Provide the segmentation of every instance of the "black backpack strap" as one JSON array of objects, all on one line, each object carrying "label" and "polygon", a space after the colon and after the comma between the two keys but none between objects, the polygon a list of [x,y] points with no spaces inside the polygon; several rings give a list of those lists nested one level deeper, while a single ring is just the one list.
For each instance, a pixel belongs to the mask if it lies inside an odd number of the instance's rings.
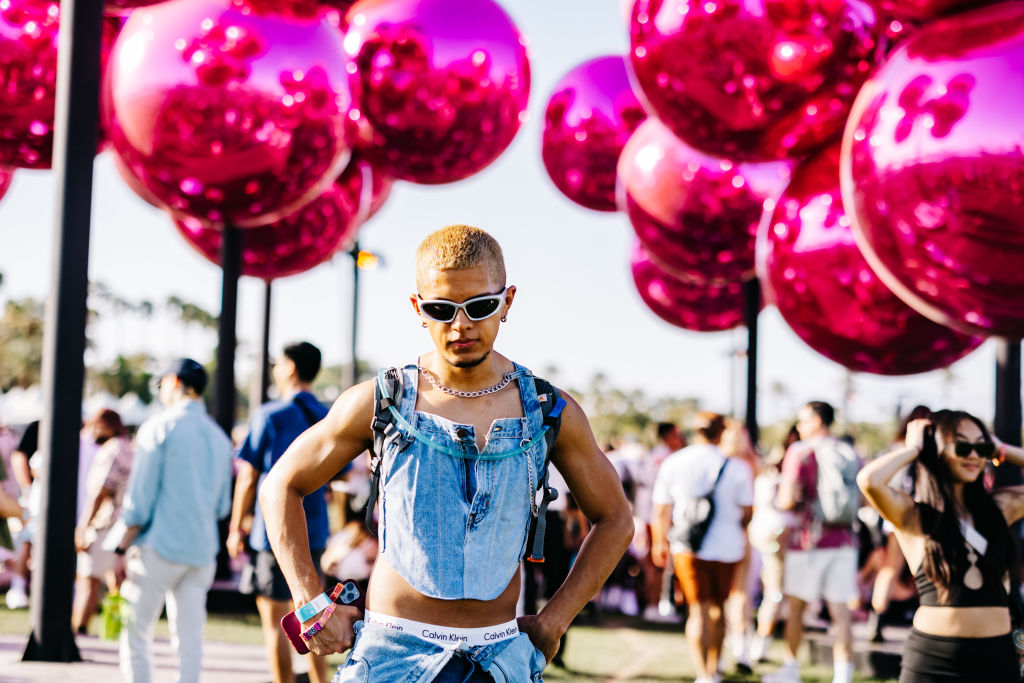
[{"label": "black backpack strap", "polygon": [[718,484],[722,477],[726,467],[729,461],[727,457],[723,459],[723,462],[719,470],[714,483],[711,489],[708,494],[708,497],[712,495],[717,487]]},{"label": "black backpack strap", "polygon": [[377,536],[377,526],[372,519],[379,491],[381,464],[386,444],[401,435],[393,423],[391,408],[398,408],[402,392],[402,376],[399,368],[382,369],[374,382],[374,412],[371,426],[373,433],[373,444],[369,459],[370,481],[370,489],[364,509],[365,526],[372,535]]},{"label": "black backpack strap", "polygon": [[310,407],[301,401],[299,395],[296,395],[291,402],[301,411],[310,427],[319,422],[321,418],[317,417]]},{"label": "black backpack strap", "polygon": [[543,427],[546,427],[545,436],[546,447],[544,464],[539,483],[539,488],[543,488],[543,496],[537,508],[536,516],[533,520],[533,540],[532,551],[526,559],[531,562],[544,562],[544,540],[546,529],[546,516],[548,504],[558,498],[558,492],[548,484],[548,474],[551,451],[559,434],[562,412],[567,403],[547,380],[535,377],[534,381],[543,416]]}]

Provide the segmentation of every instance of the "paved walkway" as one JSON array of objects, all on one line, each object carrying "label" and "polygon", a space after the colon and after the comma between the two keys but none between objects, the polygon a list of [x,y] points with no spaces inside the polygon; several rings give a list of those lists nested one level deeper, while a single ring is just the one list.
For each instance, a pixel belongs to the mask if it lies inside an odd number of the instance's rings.
[{"label": "paved walkway", "polygon": [[[104,641],[92,636],[81,636],[76,639],[83,661],[75,664],[31,662],[22,662],[21,658],[27,639],[25,635],[0,634],[0,680],[4,683],[19,683],[31,681],[90,682],[119,681],[117,643]],[[219,683],[265,683],[269,678],[263,646],[205,642],[201,680]],[[154,683],[172,683],[176,678],[177,657],[168,639],[157,639],[153,646]]]}]

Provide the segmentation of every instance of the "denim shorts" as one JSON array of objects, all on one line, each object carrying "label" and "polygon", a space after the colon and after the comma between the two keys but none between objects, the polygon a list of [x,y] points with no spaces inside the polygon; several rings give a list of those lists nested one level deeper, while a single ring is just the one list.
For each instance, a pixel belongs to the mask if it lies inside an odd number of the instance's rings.
[{"label": "denim shorts", "polygon": [[339,668],[333,683],[425,683],[454,680],[473,682],[518,683],[543,682],[542,676],[546,663],[545,657],[532,643],[525,633],[494,644],[471,647],[446,648],[413,635],[392,630],[382,626],[356,621],[355,626],[355,642],[344,665]]}]

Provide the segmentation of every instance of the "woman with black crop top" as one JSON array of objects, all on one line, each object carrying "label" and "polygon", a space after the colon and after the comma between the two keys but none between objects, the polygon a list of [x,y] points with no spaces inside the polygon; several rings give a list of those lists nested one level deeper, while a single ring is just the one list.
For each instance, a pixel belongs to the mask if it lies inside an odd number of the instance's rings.
[{"label": "woman with black crop top", "polygon": [[[1008,593],[1010,576],[1020,576],[1020,561],[1008,525],[1024,517],[1024,486],[987,491],[982,477],[988,458],[1024,467],[1024,449],[999,442],[978,419],[964,412],[944,410],[908,424],[906,446],[876,459],[864,467],[856,480],[868,500],[895,528],[895,534],[914,576],[920,595],[920,606],[914,616],[913,629],[905,644],[900,682],[909,683],[928,681],[983,681],[990,683],[1020,681],[1015,647],[1012,641]],[[891,478],[917,459],[916,499],[889,484]]]}]

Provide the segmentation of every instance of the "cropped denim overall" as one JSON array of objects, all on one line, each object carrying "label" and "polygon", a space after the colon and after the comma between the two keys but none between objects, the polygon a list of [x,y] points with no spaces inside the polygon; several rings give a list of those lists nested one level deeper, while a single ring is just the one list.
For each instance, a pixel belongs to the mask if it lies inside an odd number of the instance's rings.
[{"label": "cropped denim overall", "polygon": [[[415,364],[402,367],[402,394],[398,409],[406,425],[396,422],[400,435],[385,445],[381,468],[379,541],[381,556],[417,591],[432,598],[491,600],[498,598],[517,573],[524,553],[535,497],[546,455],[546,442],[542,437],[543,415],[530,370],[516,364],[512,374],[519,391],[524,417],[496,418],[491,425],[482,451],[478,451],[474,426],[415,410],[419,373]],[[356,625],[356,642],[336,681],[432,681],[448,666],[456,652],[499,681],[540,681],[546,661],[525,634],[494,644],[477,647],[446,647],[359,621]],[[409,425],[433,443],[428,444],[412,436]],[[532,448],[516,453],[533,440]]]}]

